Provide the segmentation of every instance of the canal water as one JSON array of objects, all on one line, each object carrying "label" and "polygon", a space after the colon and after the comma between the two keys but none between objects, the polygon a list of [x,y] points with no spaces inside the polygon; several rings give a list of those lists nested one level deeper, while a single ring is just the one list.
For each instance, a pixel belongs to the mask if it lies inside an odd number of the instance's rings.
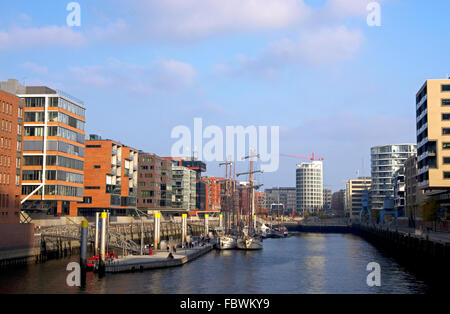
[{"label": "canal water", "polygon": [[[394,260],[383,255],[373,246],[361,238],[350,234],[314,234],[306,233],[283,239],[268,239],[264,241],[264,249],[260,251],[213,251],[204,256],[181,267],[155,270],[133,273],[108,274],[103,279],[90,272],[87,277],[87,286],[83,291],[76,287],[67,287],[66,278],[69,273],[65,268],[70,261],[78,261],[76,257],[50,261],[43,264],[23,266],[0,271],[0,293],[124,293],[131,294],[135,293],[166,294],[170,293],[193,294],[214,294],[218,293],[231,294],[250,293],[255,294],[310,293],[426,293],[428,289],[426,284],[397,264]],[[378,262],[381,267],[381,287],[369,287],[365,281],[370,272],[365,269],[370,262]]]}]

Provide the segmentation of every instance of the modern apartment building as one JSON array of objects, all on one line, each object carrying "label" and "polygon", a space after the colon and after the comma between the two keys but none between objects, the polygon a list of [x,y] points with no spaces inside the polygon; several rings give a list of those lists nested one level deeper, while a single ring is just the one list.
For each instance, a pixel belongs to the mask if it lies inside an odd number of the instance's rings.
[{"label": "modern apartment building", "polygon": [[405,206],[405,216],[410,217],[414,222],[417,218],[421,218],[421,211],[420,207],[423,203],[426,198],[423,191],[419,188],[418,183],[417,155],[414,155],[407,159],[404,166],[405,170],[405,189],[406,193]]},{"label": "modern apartment building", "polygon": [[398,169],[394,174],[393,182],[394,190],[394,208],[397,210],[398,216],[405,216],[405,204],[406,200],[405,181],[405,171],[404,166]]},{"label": "modern apartment building", "polygon": [[360,177],[356,179],[351,179],[346,183],[345,198],[345,211],[348,217],[353,220],[359,220],[360,216],[360,212],[365,208],[368,209],[369,203],[369,194],[371,187],[372,178],[364,177]]},{"label": "modern apartment building", "polygon": [[222,195],[222,185],[225,184],[225,179],[221,177],[202,177],[201,179],[204,184],[205,182],[205,211],[221,211],[222,207],[221,205]]},{"label": "modern apartment building", "polygon": [[[264,193],[265,193],[266,205],[268,209],[274,208],[278,209],[278,204],[283,204],[284,212],[283,214],[287,214],[288,216],[291,212],[296,210],[297,199],[296,188],[294,187],[274,187],[276,188],[266,189]],[[271,206],[275,204],[277,206]]]},{"label": "modern apartment building", "polygon": [[186,167],[180,166],[172,165],[172,207],[180,212],[185,212],[194,211],[196,208],[196,172]]},{"label": "modern apartment building", "polygon": [[21,187],[22,144],[23,130],[23,100],[13,94],[0,90],[0,118],[1,122],[0,131],[0,249],[18,247],[27,247],[33,244],[34,228],[33,224],[22,224],[20,217]]},{"label": "modern apartment building", "polygon": [[196,175],[196,193],[195,195],[196,199],[195,206],[195,210],[200,211],[204,211],[206,208],[206,183],[201,180],[201,174],[206,171],[206,165],[203,161],[197,160],[194,158],[181,158],[165,157],[166,159],[171,160],[176,164],[174,165],[186,167],[194,171]]},{"label": "modern apartment building", "polygon": [[255,192],[255,213],[259,215],[265,215],[269,212],[268,211],[266,203],[266,194],[263,192]]},{"label": "modern apartment building", "polygon": [[415,155],[417,151],[415,144],[391,144],[371,148],[371,172],[372,182],[370,194],[370,208],[374,210],[384,210],[384,201],[390,202],[394,203],[394,175],[396,171],[403,167],[405,161],[411,156]]},{"label": "modern apartment building", "polygon": [[138,164],[139,168],[138,191],[137,205],[140,210],[150,213],[153,211],[172,211],[172,161],[154,154],[140,152]]},{"label": "modern apartment building", "polygon": [[21,181],[22,147],[23,125],[23,101],[14,95],[0,90],[0,115],[1,119],[0,138],[0,224],[11,223],[20,223]]},{"label": "modern apartment building", "polygon": [[330,210],[331,208],[332,197],[332,193],[330,189],[323,189],[323,209],[326,210]]},{"label": "modern apartment building", "polygon": [[344,202],[345,194],[345,190],[339,190],[341,191],[334,192],[332,196],[332,209],[335,214],[339,216],[343,216],[344,214],[344,206],[345,206]]},{"label": "modern apartment building", "polygon": [[296,189],[297,211],[303,213],[307,211],[311,213],[322,210],[323,206],[323,165],[322,161],[313,161],[311,162],[305,162],[297,165],[296,174]]},{"label": "modern apartment building", "polygon": [[138,151],[120,143],[109,139],[103,139],[97,135],[90,135],[88,140],[86,140],[85,161],[84,190],[84,196],[82,202],[78,202],[78,214],[81,216],[92,216],[99,211],[109,211],[111,216],[127,216],[136,214],[137,200],[138,166]]},{"label": "modern apartment building", "polygon": [[2,82],[0,88],[17,95],[24,100],[23,166],[22,171],[22,211],[37,212],[55,215],[77,215],[77,203],[83,200],[84,165],[85,109],[83,102],[63,92],[43,86],[23,86],[15,80],[10,80]]}]

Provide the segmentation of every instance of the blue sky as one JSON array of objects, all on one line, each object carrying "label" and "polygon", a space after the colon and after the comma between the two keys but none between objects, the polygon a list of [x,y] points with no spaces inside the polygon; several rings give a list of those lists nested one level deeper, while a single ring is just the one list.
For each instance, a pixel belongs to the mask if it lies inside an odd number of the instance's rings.
[{"label": "blue sky", "polygon": [[[381,7],[381,27],[368,27],[367,22],[366,0],[148,0],[100,0],[78,1],[81,8],[81,26],[69,28],[66,23],[68,1],[45,0],[41,1],[18,0],[0,2],[0,80],[15,78],[29,85],[44,85],[62,89],[85,101],[87,109],[87,132],[118,140],[127,145],[161,155],[169,155],[174,140],[169,137],[173,127],[183,124],[193,129],[193,117],[202,117],[204,125],[280,126],[280,153],[310,155],[313,151],[324,160],[324,185],[334,191],[344,187],[343,181],[355,176],[358,169],[361,174],[370,174],[370,147],[390,143],[415,142],[414,98],[416,92],[426,79],[443,78],[450,73],[450,43],[448,39],[450,2],[445,0],[424,1],[390,0],[377,1]],[[282,158],[278,172],[264,174],[257,179],[266,186],[295,186],[295,159]],[[223,175],[224,170],[210,164],[208,175]]]}]

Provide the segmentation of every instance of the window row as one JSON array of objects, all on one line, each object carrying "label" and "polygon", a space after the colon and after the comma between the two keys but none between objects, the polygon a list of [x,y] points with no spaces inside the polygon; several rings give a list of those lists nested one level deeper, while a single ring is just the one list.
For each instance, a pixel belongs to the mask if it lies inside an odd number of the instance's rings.
[{"label": "window row", "polygon": [[0,140],[0,148],[7,149],[11,149],[11,144],[12,140],[8,138],[1,137]]},{"label": "window row", "polygon": [[[84,147],[77,146],[66,142],[60,141],[55,141],[47,141],[47,151],[55,151],[62,152],[73,155],[83,157],[85,156],[85,151]],[[43,140],[28,140],[24,142],[24,151],[43,151]]]},{"label": "window row", "polygon": [[[77,129],[84,131],[85,127],[85,123],[82,121],[64,113],[55,111],[50,111],[52,112],[48,112],[48,122],[58,122],[63,123]],[[44,111],[40,112],[25,112],[24,121],[27,122],[44,122]]]},{"label": "window row", "polygon": [[[45,195],[56,195],[74,197],[83,197],[83,188],[77,187],[58,185],[45,185],[44,188]],[[38,186],[39,185],[22,185],[22,195],[28,195],[32,193]],[[33,195],[42,195],[42,188],[41,188]]]},{"label": "window row", "polygon": [[[67,182],[83,184],[83,174],[74,173],[60,170],[46,170],[46,180],[53,181],[57,180],[58,181],[63,181]],[[30,181],[42,181],[42,170],[22,170],[22,179]]]},{"label": "window row", "polygon": [[[74,159],[62,156],[49,155],[51,156],[47,156],[46,164],[49,166],[59,166],[72,169],[80,170],[84,170],[84,162],[79,160]],[[42,166],[43,162],[43,156],[23,156],[23,166]]]},{"label": "window row", "polygon": [[13,109],[13,105],[11,104],[5,103],[7,102],[2,102],[2,113],[12,115]]},{"label": "window row", "polygon": [[[84,144],[84,138],[83,134],[61,127],[53,126],[49,126],[47,130],[48,132],[47,136],[57,136],[62,137],[69,140],[83,144]],[[40,126],[24,126],[24,135],[29,136],[44,137],[44,127]]]}]

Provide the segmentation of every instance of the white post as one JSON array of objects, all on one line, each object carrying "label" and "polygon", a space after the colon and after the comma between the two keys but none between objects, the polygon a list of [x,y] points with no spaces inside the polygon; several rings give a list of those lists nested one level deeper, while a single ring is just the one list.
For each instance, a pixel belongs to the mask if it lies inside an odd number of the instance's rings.
[{"label": "white post", "polygon": [[223,226],[223,215],[221,214],[219,214],[219,226],[222,230]]},{"label": "white post", "polygon": [[181,241],[183,245],[186,243],[187,239],[187,214],[182,214],[182,241]]},{"label": "white post", "polygon": [[100,263],[99,270],[100,274],[104,274],[105,262],[105,255],[106,235],[106,227],[107,213],[102,211],[101,216],[101,236],[100,255]]},{"label": "white post", "polygon": [[155,213],[154,216],[154,249],[157,250],[160,242],[160,213]]},{"label": "white post", "polygon": [[205,234],[205,239],[208,236],[209,232],[209,228],[208,223],[209,215],[207,214],[205,214],[205,220],[204,222],[205,226],[204,224]]},{"label": "white post", "polygon": [[94,251],[94,255],[97,255],[99,252],[99,214],[101,213],[97,212],[96,211],[95,229],[95,238]]}]

